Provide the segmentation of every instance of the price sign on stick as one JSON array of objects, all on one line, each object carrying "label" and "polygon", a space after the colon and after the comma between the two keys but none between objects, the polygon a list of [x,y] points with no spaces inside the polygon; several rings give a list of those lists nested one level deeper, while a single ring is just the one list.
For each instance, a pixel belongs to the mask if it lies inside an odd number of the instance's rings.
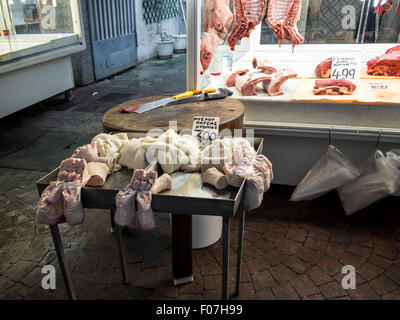
[{"label": "price sign on stick", "polygon": [[192,135],[198,137],[203,145],[208,144],[218,138],[219,132],[219,128],[220,118],[216,117],[204,117],[196,116],[194,118]]},{"label": "price sign on stick", "polygon": [[360,60],[358,56],[337,56],[332,59],[331,79],[344,79],[349,80],[353,82],[358,82],[360,77],[361,65]]}]

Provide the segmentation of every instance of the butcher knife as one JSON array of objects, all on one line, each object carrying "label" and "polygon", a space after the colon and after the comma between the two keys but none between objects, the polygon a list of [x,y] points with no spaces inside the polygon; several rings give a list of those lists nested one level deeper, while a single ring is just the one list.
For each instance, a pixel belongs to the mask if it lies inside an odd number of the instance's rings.
[{"label": "butcher knife", "polygon": [[185,103],[205,101],[217,99],[221,99],[232,95],[233,92],[225,88],[218,88],[218,93],[216,89],[198,90],[190,91],[170,97],[146,103],[134,106],[126,106],[121,109],[121,112],[134,112],[140,114],[160,107],[181,104]]}]

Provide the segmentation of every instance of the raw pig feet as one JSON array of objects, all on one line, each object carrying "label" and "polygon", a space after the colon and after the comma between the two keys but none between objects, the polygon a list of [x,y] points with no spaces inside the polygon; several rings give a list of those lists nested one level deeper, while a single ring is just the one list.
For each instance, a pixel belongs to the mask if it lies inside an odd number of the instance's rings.
[{"label": "raw pig feet", "polygon": [[121,226],[138,227],[136,209],[136,204],[135,200],[136,200],[137,191],[129,188],[125,191],[119,191],[115,199],[116,206],[116,210],[114,220],[117,225]]},{"label": "raw pig feet", "polygon": [[66,183],[62,192],[63,197],[64,201],[64,215],[68,224],[71,226],[76,226],[74,225],[82,224],[84,220],[84,212],[81,200],[81,188],[80,184],[76,182]]},{"label": "raw pig feet", "polygon": [[149,230],[154,228],[155,226],[155,222],[152,208],[151,207],[152,196],[151,192],[147,191],[141,191],[137,193],[138,214],[138,218],[140,225],[143,230]]}]

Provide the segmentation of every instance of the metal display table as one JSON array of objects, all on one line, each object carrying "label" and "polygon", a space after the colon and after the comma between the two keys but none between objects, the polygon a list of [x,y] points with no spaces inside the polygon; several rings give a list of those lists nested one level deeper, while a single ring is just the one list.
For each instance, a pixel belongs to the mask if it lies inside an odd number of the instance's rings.
[{"label": "metal display table", "polygon": [[[187,173],[178,172],[170,174],[173,181],[173,189],[152,196],[152,208],[154,212],[166,212],[178,215],[213,215],[223,217],[222,274],[222,300],[228,299],[230,230],[230,219],[239,213],[239,227],[235,295],[239,295],[243,246],[243,239],[245,212],[242,208],[242,201],[245,185],[245,180],[239,188],[228,187],[223,190],[217,190],[213,187],[208,185],[202,185],[200,173]],[[127,283],[128,279],[125,266],[125,258],[121,233],[121,227],[114,225],[115,203],[115,197],[119,190],[123,190],[131,180],[132,170],[124,169],[109,176],[102,187],[82,187],[81,192],[82,203],[84,208],[99,209],[109,209],[111,214],[111,225],[116,231],[123,283]],[[50,228],[68,297],[72,299],[76,299],[70,272],[66,263],[61,238],[59,232],[58,225],[52,225]],[[58,168],[37,182],[39,194],[53,181],[57,180]],[[262,153],[263,139],[255,138],[254,146],[258,153]],[[155,162],[145,170],[152,170],[162,173],[159,163]]]},{"label": "metal display table", "polygon": [[[105,113],[102,120],[103,126],[103,131],[106,133],[118,132],[139,133],[145,134],[153,129],[157,129],[165,131],[169,129],[170,121],[176,122],[176,131],[180,131],[186,129],[192,129],[194,116],[220,117],[220,131],[226,129],[233,134],[235,129],[243,129],[245,107],[239,100],[230,98],[199,102],[186,103],[154,109],[140,114],[132,113],[120,113],[120,107],[134,106],[166,97],[164,96],[151,96],[125,102],[110,109]],[[192,243],[193,231],[191,227],[193,222],[192,215],[188,214],[171,214],[172,233],[172,242],[173,278],[175,285],[185,284],[193,281]]]}]

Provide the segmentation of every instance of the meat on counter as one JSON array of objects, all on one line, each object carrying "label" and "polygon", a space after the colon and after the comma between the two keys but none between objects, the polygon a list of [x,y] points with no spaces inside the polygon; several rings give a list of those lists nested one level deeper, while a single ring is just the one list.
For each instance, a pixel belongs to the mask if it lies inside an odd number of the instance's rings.
[{"label": "meat on counter", "polygon": [[329,58],[319,63],[315,69],[315,73],[317,77],[322,78],[330,78],[331,76],[332,62],[332,58]]},{"label": "meat on counter", "polygon": [[84,212],[81,200],[81,188],[86,185],[90,177],[87,167],[87,163],[84,159],[70,158],[63,161],[60,165],[60,170],[56,181],[51,183],[42,193],[39,202],[37,213],[37,219],[39,223],[48,224],[55,224],[65,222],[72,226],[83,223],[84,217]]},{"label": "meat on counter", "polygon": [[367,71],[369,75],[382,76],[389,76],[400,77],[400,45],[387,50],[385,54],[379,56],[372,59],[367,62],[368,71]]},{"label": "meat on counter", "polygon": [[261,59],[254,57],[252,61],[252,65],[254,69],[260,70],[262,72],[267,74],[271,74],[277,71],[277,70],[274,66],[270,61],[265,59]]},{"label": "meat on counter", "polygon": [[96,187],[104,185],[109,173],[109,168],[105,163],[95,162],[89,162],[88,165],[88,172],[90,176],[89,181],[88,179],[87,185],[90,186]]},{"label": "meat on counter", "polygon": [[212,167],[208,169],[202,174],[202,182],[213,186],[217,189],[220,190],[224,189],[228,186],[228,182],[226,177],[227,176],[214,167]]},{"label": "meat on counter", "polygon": [[228,74],[228,75],[226,78],[225,83],[227,87],[235,87],[236,79],[239,76],[243,76],[249,72],[249,69],[244,69],[242,70],[234,71]]},{"label": "meat on counter", "polygon": [[314,89],[313,91],[315,95],[351,95],[356,89],[356,85],[350,81],[349,80],[341,79],[327,79],[323,80],[316,80],[315,83]]},{"label": "meat on counter", "polygon": [[284,93],[281,88],[282,86],[288,79],[297,77],[297,73],[292,69],[290,68],[286,68],[273,73],[269,81],[263,81],[262,83],[263,87],[267,93],[271,96],[275,96],[284,94]]},{"label": "meat on counter", "polygon": [[157,172],[153,171],[148,172],[142,169],[135,169],[130,183],[127,187],[125,191],[118,192],[115,199],[117,208],[114,219],[116,224],[123,226],[136,227],[140,226],[144,230],[149,230],[155,227],[155,222],[153,212],[151,205],[152,199],[152,193],[158,193],[172,187],[172,180],[168,175],[164,175],[157,179]]}]

